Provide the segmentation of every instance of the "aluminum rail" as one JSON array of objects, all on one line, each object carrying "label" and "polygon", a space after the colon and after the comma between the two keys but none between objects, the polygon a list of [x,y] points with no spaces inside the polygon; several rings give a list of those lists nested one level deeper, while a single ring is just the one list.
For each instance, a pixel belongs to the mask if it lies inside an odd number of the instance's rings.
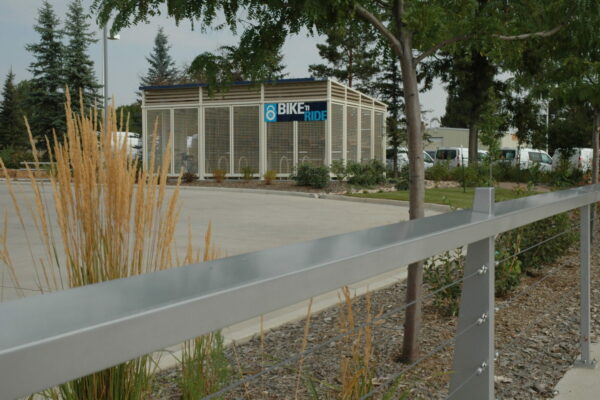
[{"label": "aluminum rail", "polygon": [[309,298],[386,272],[399,267],[559,213],[600,201],[600,184],[527,197],[495,204],[495,216],[469,209],[286,246],[148,274],[36,296],[0,304],[0,398],[14,398],[27,395],[189,339],[296,303]]}]

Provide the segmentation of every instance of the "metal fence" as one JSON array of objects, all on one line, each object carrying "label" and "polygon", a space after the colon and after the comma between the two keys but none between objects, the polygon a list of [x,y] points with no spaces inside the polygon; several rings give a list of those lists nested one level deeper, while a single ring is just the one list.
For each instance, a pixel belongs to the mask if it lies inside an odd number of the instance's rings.
[{"label": "metal fence", "polygon": [[[494,190],[490,188],[477,189],[473,208],[375,228],[164,271],[77,288],[0,304],[0,393],[2,398],[17,398],[92,373],[134,358],[281,308],[461,246],[468,245],[464,277],[418,299],[422,302],[450,286],[462,283],[463,287],[458,324],[455,336],[440,343],[415,362],[406,366],[361,398],[369,398],[391,385],[395,379],[425,359],[451,345],[455,345],[453,371],[447,399],[494,399],[494,337],[495,303],[494,293],[495,235],[570,210],[579,209],[581,279],[580,356],[577,366],[594,367],[590,352],[590,237],[591,204],[600,201],[600,184],[527,197],[493,204]],[[345,332],[273,364],[269,368],[234,382],[208,398],[222,394],[328,345],[351,332]],[[415,303],[409,303],[389,310],[366,324],[372,324],[404,310]],[[515,295],[504,307],[520,299]],[[552,272],[531,286],[539,284],[550,276]]]}]

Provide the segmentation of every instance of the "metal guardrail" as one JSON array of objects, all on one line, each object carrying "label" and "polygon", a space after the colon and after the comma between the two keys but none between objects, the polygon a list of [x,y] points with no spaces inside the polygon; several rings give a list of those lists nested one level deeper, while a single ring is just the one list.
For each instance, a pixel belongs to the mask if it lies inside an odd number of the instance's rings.
[{"label": "metal guardrail", "polygon": [[493,204],[493,188],[477,189],[474,208],[256,252],[188,266],[23,299],[0,304],[0,393],[2,398],[17,398],[92,373],[134,358],[281,308],[458,247],[469,244],[464,275],[476,277],[464,281],[450,398],[493,399],[494,236],[498,234],[565,211],[581,208],[582,244],[582,352],[581,365],[592,366],[589,354],[589,226],[590,204],[600,201],[600,184],[584,187],[522,198]]}]

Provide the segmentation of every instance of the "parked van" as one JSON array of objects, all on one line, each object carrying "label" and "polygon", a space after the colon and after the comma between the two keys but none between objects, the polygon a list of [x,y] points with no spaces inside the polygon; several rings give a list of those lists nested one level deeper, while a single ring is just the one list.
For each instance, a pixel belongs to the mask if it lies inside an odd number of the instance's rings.
[{"label": "parked van", "polygon": [[550,171],[552,168],[552,159],[547,152],[538,149],[524,148],[519,149],[503,148],[501,151],[500,162],[509,163],[514,166],[518,166],[522,169],[527,169],[533,166],[534,164],[539,165],[539,168],[544,171]]},{"label": "parked van", "polygon": [[437,150],[436,155],[435,162],[436,164],[443,163],[447,163],[449,167],[455,167],[468,166],[469,159],[468,150],[467,148],[457,147],[450,147],[448,148],[441,148]]},{"label": "parked van", "polygon": [[561,149],[560,148],[555,150],[552,158],[553,160],[553,170],[559,167],[561,163],[561,158],[567,158],[571,167],[574,168],[585,171],[590,170],[592,166],[593,150],[592,148],[583,148]]},{"label": "parked van", "polygon": [[[398,150],[398,170],[402,169],[404,166],[408,165],[408,149],[404,147],[400,147]],[[425,151],[423,153],[424,164],[424,168],[427,169],[433,166],[434,162],[433,158]],[[388,168],[393,168],[393,149],[388,149],[387,154],[387,164]]]}]

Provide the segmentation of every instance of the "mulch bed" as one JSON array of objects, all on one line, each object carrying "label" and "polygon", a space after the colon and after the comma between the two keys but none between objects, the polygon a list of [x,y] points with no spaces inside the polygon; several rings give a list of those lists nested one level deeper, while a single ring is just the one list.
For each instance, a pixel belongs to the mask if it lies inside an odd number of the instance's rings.
[{"label": "mulch bed", "polygon": [[[496,315],[496,348],[499,353],[496,363],[496,399],[540,399],[551,398],[555,395],[554,387],[577,357],[579,325],[579,255],[578,248],[574,248],[552,265],[540,267],[537,277],[524,277],[519,288],[506,299],[496,299],[496,306],[501,309]],[[252,383],[233,390],[225,398],[267,399],[314,398],[308,395],[305,379],[311,377],[320,391],[326,394],[328,386],[339,384],[340,359],[350,356],[350,342],[336,339],[303,359],[301,379],[298,386],[299,361],[293,362],[266,374]],[[226,350],[238,375],[249,376],[299,352],[303,345],[305,320],[282,326],[264,334],[264,338],[257,337],[246,343]],[[446,399],[454,346],[449,345],[421,362],[401,377],[398,384],[398,390],[409,393],[409,399]],[[403,312],[399,312],[375,324],[373,332],[375,374],[374,383],[381,384],[408,366],[397,361],[402,343]],[[423,324],[420,337],[421,355],[426,355],[436,349],[440,343],[452,339],[456,330],[456,319],[439,316],[430,301],[424,304]],[[340,312],[337,306],[312,315],[306,348],[309,349],[340,334]],[[405,282],[399,282],[394,285],[370,294],[370,307],[374,315],[402,306],[405,296]],[[176,368],[158,374],[154,399],[176,399],[181,397],[175,382],[178,372]],[[592,288],[600,288],[600,252],[597,246],[592,246]],[[367,296],[362,296],[353,300],[354,314],[358,324],[366,318]],[[594,333],[591,340],[596,341],[600,325],[600,317],[597,306],[592,308]],[[592,289],[593,304],[600,304],[600,289]],[[530,287],[542,278],[543,282]]]}]

